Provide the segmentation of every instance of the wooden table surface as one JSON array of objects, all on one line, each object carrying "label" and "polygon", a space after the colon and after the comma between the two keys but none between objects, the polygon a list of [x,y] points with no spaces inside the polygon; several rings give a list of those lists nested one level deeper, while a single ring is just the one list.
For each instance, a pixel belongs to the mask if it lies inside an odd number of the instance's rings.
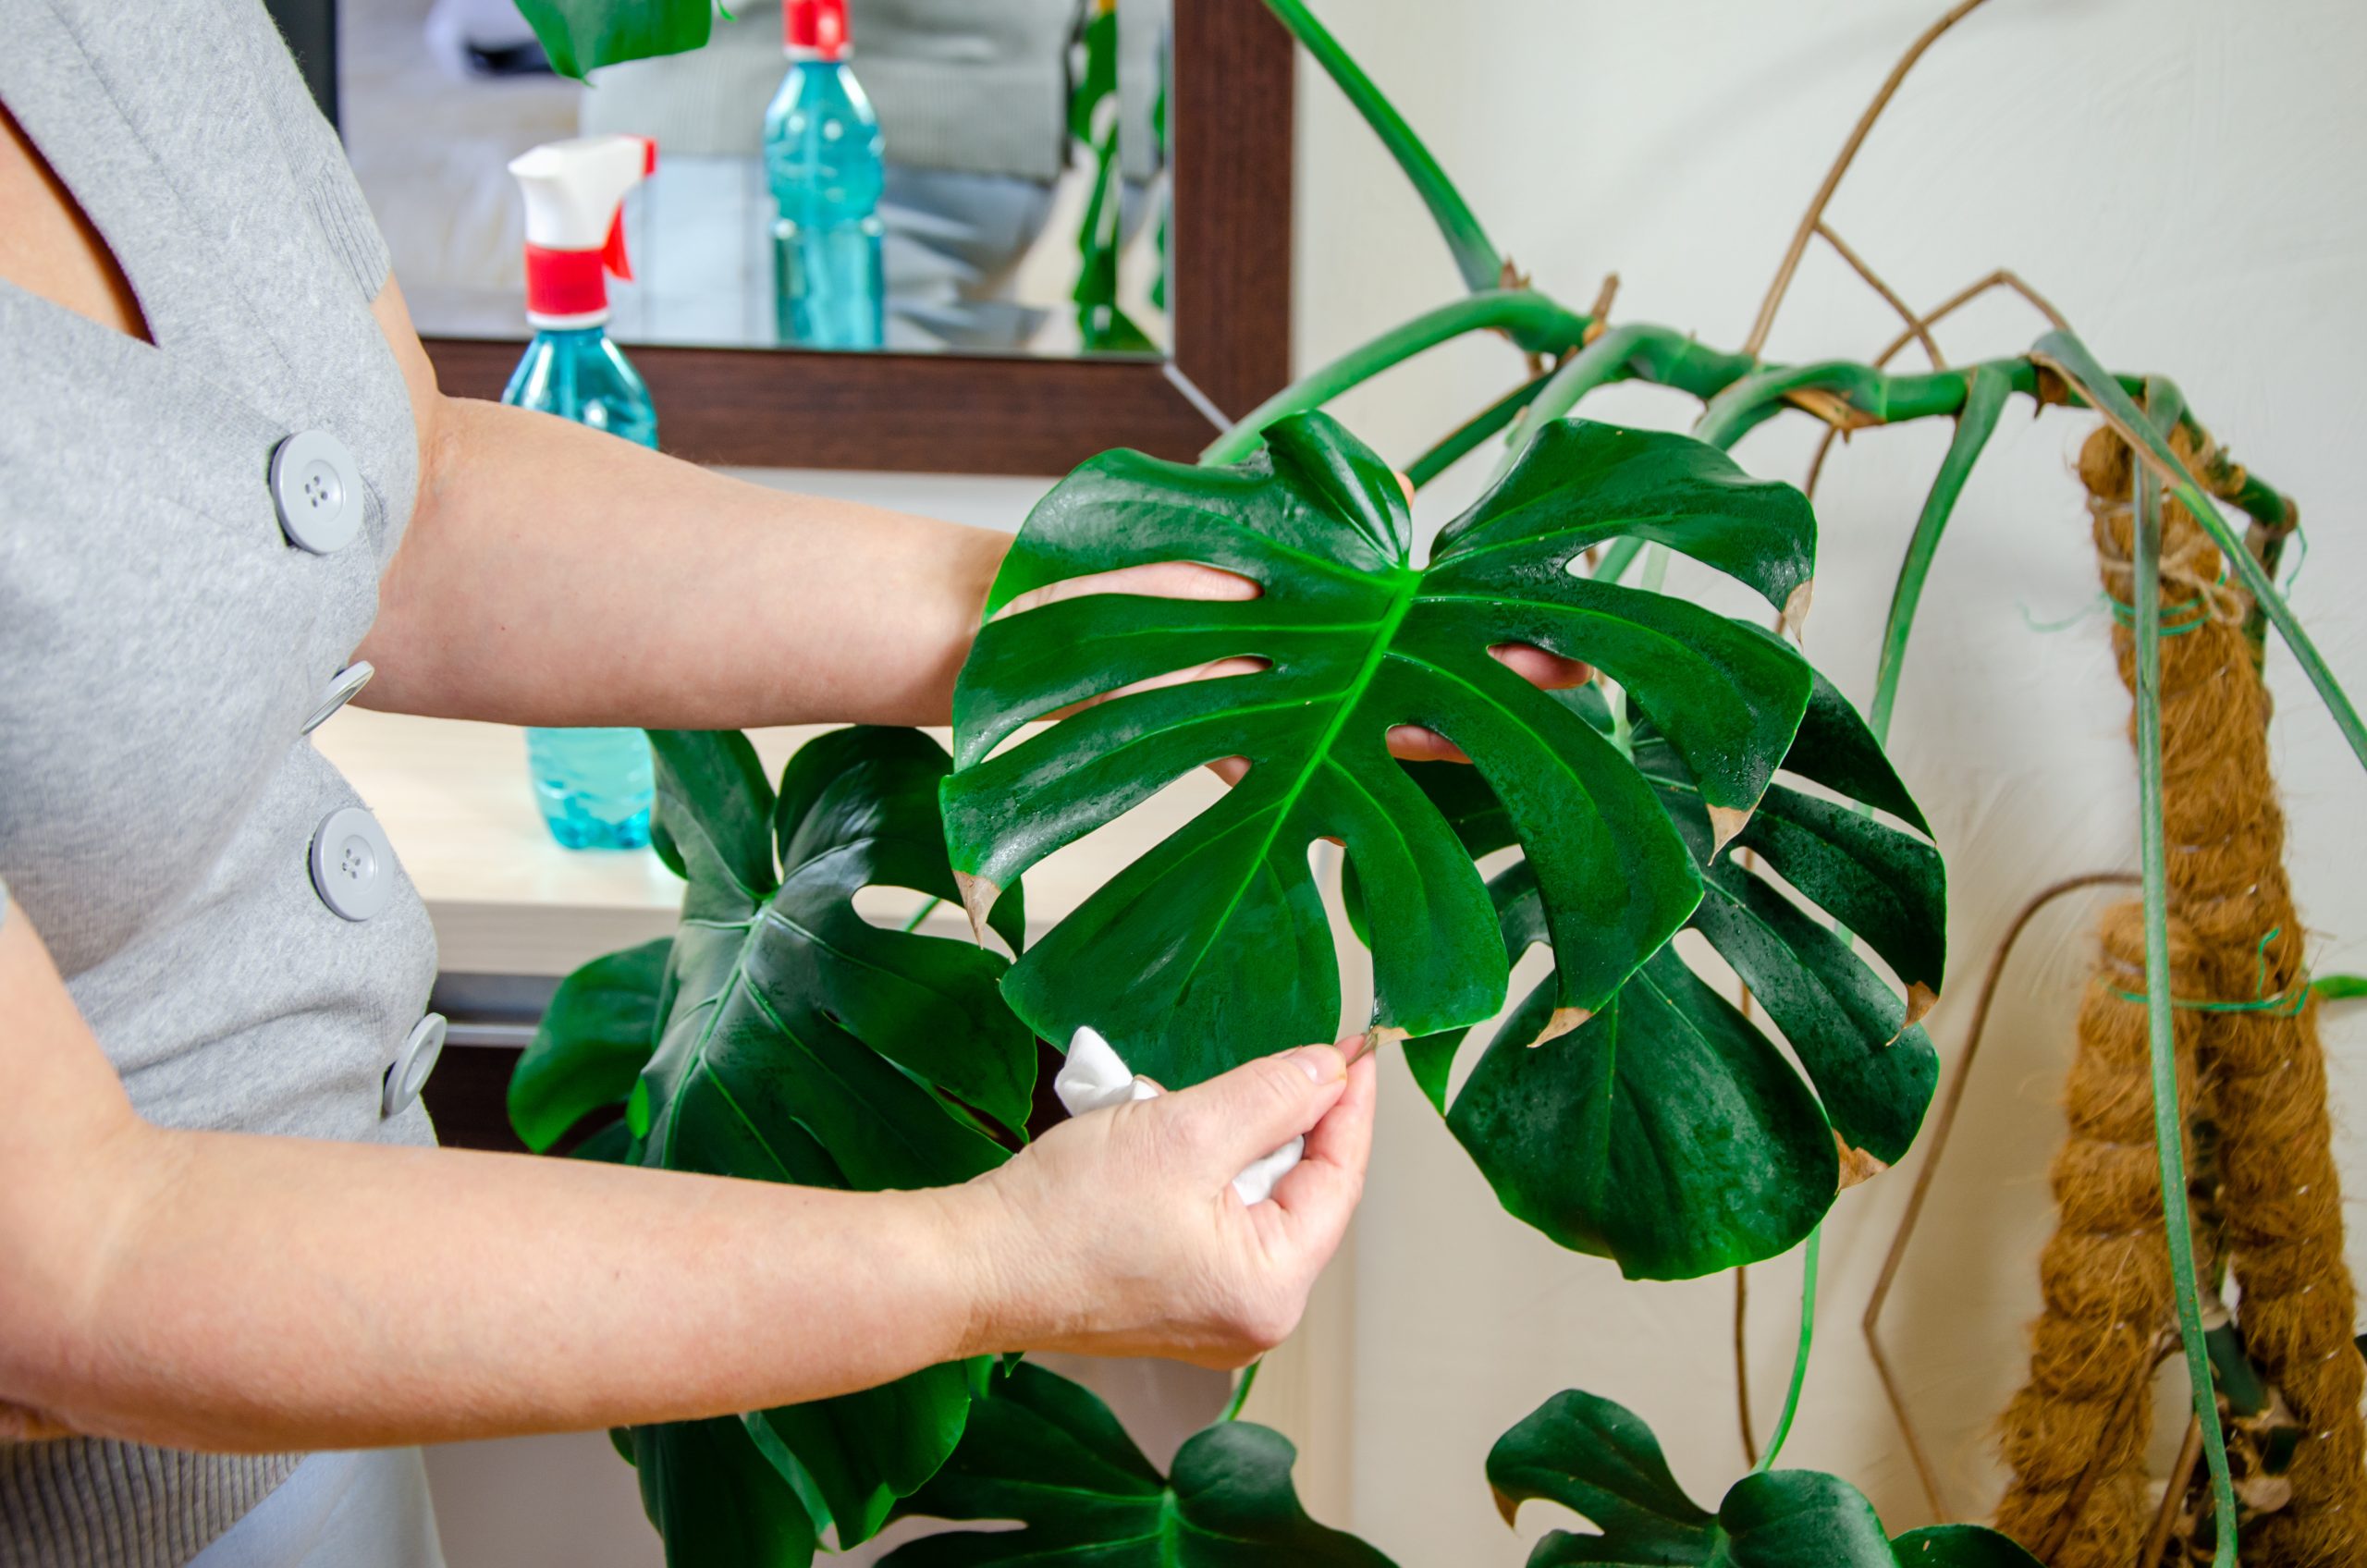
[{"label": "wooden table surface", "polygon": [[[427,906],[438,937],[440,968],[447,974],[560,976],[598,954],[669,933],[679,912],[682,885],[648,851],[575,851],[557,845],[540,821],[528,782],[522,732],[510,727],[386,714],[349,706],[315,733],[316,745],[349,778],[380,822]],[[1025,877],[1031,932],[1040,933],[1138,854],[1216,798],[1221,788],[1205,770],[1196,770],[1125,817],[1050,857]],[[758,752],[774,777],[797,745],[823,727],[752,730]],[[938,935],[967,937],[968,924],[959,908],[939,906],[923,927]]]}]

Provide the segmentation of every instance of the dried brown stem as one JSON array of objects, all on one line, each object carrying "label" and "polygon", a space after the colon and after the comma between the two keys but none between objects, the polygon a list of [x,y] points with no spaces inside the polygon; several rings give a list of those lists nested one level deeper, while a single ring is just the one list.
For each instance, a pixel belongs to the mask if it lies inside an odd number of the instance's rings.
[{"label": "dried brown stem", "polygon": [[2178,1454],[2171,1469],[2163,1499],[2139,1562],[2139,1568],[2157,1568],[2167,1547],[2201,1452],[2201,1434],[2199,1417],[2190,1415]]},{"label": "dried brown stem", "polygon": [[2038,913],[2057,899],[2091,887],[2134,885],[2140,878],[2123,871],[2091,872],[2057,881],[2034,895],[2015,916],[1991,962],[1979,992],[1966,1042],[1942,1098],[1930,1137],[1929,1151],[1919,1168],[1861,1320],[1861,1330],[1932,1514],[1943,1521],[1950,1517],[1933,1468],[1878,1337],[1879,1320],[1915,1230],[1954,1126],[2006,964],[2021,935]]},{"label": "dried brown stem", "polygon": [[1920,343],[1933,369],[1946,369],[1945,361],[1928,329],[1928,324],[1919,319],[1900,296],[1828,225],[1820,221],[1813,231],[1827,242],[1878,295],[1898,313],[1906,325],[1907,333]]},{"label": "dried brown stem", "polygon": [[1912,67],[1939,38],[1986,0],[1959,0],[1907,48],[1859,118],[1808,207],[1773,278],[1742,352],[1756,358],[1764,347],[1779,307],[1827,206],[1872,128]]},{"label": "dried brown stem", "polygon": [[1606,275],[1588,312],[1588,324],[1584,335],[1584,342],[1590,344],[1607,329],[1609,315],[1621,284],[1620,275],[1614,271]]},{"label": "dried brown stem", "polygon": [[[2023,298],[2057,330],[2070,331],[2067,321],[2049,300],[2009,269],[2000,268],[1961,289],[1920,318],[1917,325],[1926,331],[1980,296],[1997,288],[2005,288]],[[1923,335],[1910,328],[1893,340],[1873,362],[1877,369],[1885,365],[1910,342]]]}]

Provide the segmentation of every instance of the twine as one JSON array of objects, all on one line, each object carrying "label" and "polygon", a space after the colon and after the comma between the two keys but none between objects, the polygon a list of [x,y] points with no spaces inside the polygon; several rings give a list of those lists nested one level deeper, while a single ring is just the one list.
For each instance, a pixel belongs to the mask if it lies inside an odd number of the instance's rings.
[{"label": "twine", "polygon": [[[2247,1568],[2349,1568],[2367,1560],[2367,1432],[2360,1408],[2367,1370],[2351,1341],[2355,1291],[2343,1258],[2340,1195],[2326,1108],[2325,1072],[2298,919],[2283,864],[2285,826],[2267,761],[2268,702],[2241,629],[2251,605],[2184,508],[2165,498],[2162,583],[2183,613],[2162,639],[2164,776],[2172,945],[2173,1026],[2185,1104],[2208,1151],[2190,1194],[2209,1220],[2197,1243],[2214,1248],[2240,1288],[2239,1337],[2304,1433],[2276,1485],[2250,1487],[2240,1537]],[[2097,1410],[2125,1410],[2142,1429],[2154,1365],[2142,1354],[2170,1319],[2144,1066],[2143,969],[2135,906],[2107,913],[2066,1097],[2073,1129],[2055,1165],[2058,1230],[2041,1263],[2047,1311],[2033,1329],[2030,1379],[2005,1416],[2005,1455],[2016,1475],[1999,1522],[2056,1568],[2129,1568],[2142,1549],[2149,1514],[2140,1460],[2098,1423]],[[2080,453],[2104,590],[2122,604],[2133,597],[2130,456],[2117,436],[2099,429]],[[2177,433],[2179,457],[2217,492],[2240,482],[2241,471]],[[2124,620],[2113,637],[2124,682],[2135,691],[2133,631]],[[2115,1223],[2143,1233],[2110,1237]]]},{"label": "twine", "polygon": [[[2244,1001],[2192,999],[2173,996],[2170,1004],[2173,1009],[2216,1012],[2264,1012],[2290,1016],[2298,1013],[2314,993],[2312,973],[2304,967],[2291,985],[2274,995],[2266,994],[2268,945],[2282,934],[2282,926],[2273,927],[2255,945],[2256,975],[2254,998]],[[2125,1000],[2142,1005],[2150,999],[2147,992],[2120,992]]]}]

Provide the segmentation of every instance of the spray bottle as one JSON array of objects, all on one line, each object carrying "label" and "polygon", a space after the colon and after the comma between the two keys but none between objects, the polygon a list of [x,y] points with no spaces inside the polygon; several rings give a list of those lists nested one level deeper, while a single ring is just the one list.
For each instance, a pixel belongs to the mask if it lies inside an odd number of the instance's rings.
[{"label": "spray bottle", "polygon": [[885,180],[882,137],[873,107],[846,61],[852,51],[844,0],[783,0],[784,39],[790,67],[765,116],[765,153],[767,177],[778,207],[775,239],[778,326],[782,341],[799,346],[841,349],[877,349],[883,338],[885,288],[882,258],[882,226],[877,213]]},{"label": "spray bottle", "polygon": [[[551,413],[656,447],[656,416],[644,382],[607,334],[608,276],[631,279],[621,225],[621,203],[626,192],[655,170],[656,144],[637,135],[602,135],[538,145],[508,165],[524,194],[527,314],[535,335],[503,394],[502,402]],[[644,732],[632,729],[530,729],[526,733],[530,774],[543,817],[557,840],[570,848],[635,848],[648,843],[654,786],[652,759]]]}]

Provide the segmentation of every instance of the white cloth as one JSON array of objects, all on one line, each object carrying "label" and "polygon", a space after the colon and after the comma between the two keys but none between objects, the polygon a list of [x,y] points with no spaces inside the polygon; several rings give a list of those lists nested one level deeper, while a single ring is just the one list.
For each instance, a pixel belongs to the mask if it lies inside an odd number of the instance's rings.
[{"label": "white cloth", "polygon": [[307,1454],[288,1478],[190,1563],[188,1568],[445,1568],[420,1450],[412,1448]]},{"label": "white cloth", "polygon": [[[1073,1117],[1117,1104],[1157,1097],[1162,1091],[1159,1086],[1133,1074],[1110,1043],[1091,1027],[1081,1027],[1073,1034],[1065,1060],[1054,1082],[1055,1094]],[[1245,1206],[1269,1200],[1276,1183],[1302,1159],[1306,1139],[1299,1136],[1256,1160],[1234,1178],[1232,1185]]]}]

